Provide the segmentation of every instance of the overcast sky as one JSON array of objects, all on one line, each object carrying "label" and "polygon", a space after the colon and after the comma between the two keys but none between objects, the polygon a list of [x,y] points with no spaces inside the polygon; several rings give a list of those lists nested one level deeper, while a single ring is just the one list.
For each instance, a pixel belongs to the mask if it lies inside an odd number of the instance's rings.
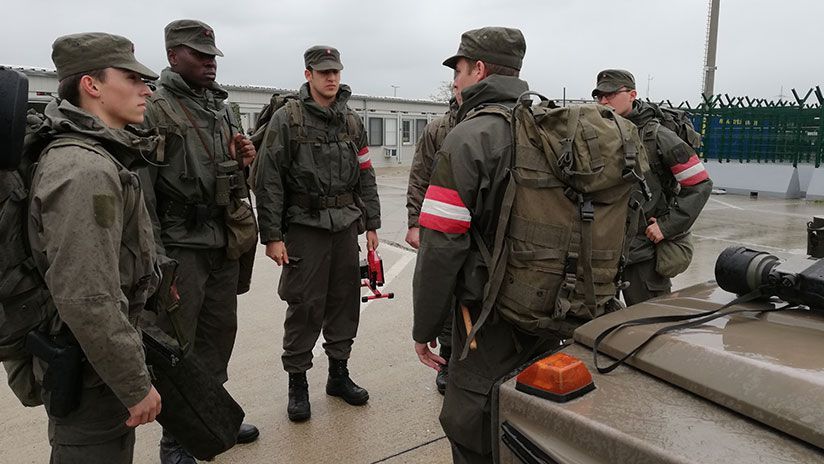
[{"label": "overcast sky", "polygon": [[[123,35],[135,42],[137,58],[158,72],[166,65],[162,30],[170,20],[188,18],[204,20],[214,28],[218,46],[226,55],[218,60],[218,82],[295,88],[303,82],[303,50],[314,44],[328,44],[340,49],[344,66],[342,81],[351,85],[356,94],[391,95],[396,84],[398,97],[429,98],[443,80],[451,80],[451,71],[440,64],[456,50],[463,30],[492,25],[519,27],[528,41],[522,76],[533,88],[553,98],[561,98],[564,86],[569,99],[589,96],[597,71],[610,67],[627,68],[635,74],[639,95],[660,99],[697,101],[701,89],[708,7],[708,0],[347,0],[272,0],[268,1],[150,0],[124,2],[92,0],[50,1],[4,1],[3,25],[0,31],[0,64],[53,68],[50,57],[52,41],[59,35],[87,31],[103,31]],[[824,82],[824,60],[816,52],[824,41],[824,30],[819,23],[824,15],[824,0],[721,0],[715,93],[770,98],[795,88],[801,93]]]}]

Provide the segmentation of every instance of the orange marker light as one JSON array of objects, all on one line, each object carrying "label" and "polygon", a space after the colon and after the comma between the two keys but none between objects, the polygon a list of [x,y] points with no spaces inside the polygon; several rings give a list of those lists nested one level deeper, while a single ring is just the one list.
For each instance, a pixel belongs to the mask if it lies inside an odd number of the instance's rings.
[{"label": "orange marker light", "polygon": [[594,389],[595,387],[590,373],[582,361],[564,353],[556,353],[539,360],[528,367],[517,376],[516,389],[522,392],[542,397],[557,402],[565,402],[578,397]]}]

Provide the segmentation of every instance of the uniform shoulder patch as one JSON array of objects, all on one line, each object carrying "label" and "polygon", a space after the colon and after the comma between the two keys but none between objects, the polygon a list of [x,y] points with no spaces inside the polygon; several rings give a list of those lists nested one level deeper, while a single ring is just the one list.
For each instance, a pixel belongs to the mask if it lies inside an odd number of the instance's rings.
[{"label": "uniform shoulder patch", "polygon": [[115,195],[95,194],[93,197],[93,203],[94,217],[97,224],[104,228],[110,228],[114,223],[116,214],[115,205]]}]

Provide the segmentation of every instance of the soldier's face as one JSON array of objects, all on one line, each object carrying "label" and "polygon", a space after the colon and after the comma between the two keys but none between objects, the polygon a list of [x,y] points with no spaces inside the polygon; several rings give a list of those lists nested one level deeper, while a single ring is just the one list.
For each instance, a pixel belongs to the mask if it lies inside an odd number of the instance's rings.
[{"label": "soldier's face", "polygon": [[453,81],[453,92],[459,105],[462,104],[462,97],[461,93],[463,89],[481,81],[483,77],[483,74],[478,62],[473,62],[466,59],[459,59],[455,66]]},{"label": "soldier's face", "polygon": [[167,56],[172,70],[181,75],[186,82],[191,86],[198,89],[211,87],[216,78],[216,72],[217,66],[215,56],[203,53],[186,46],[179,46],[168,50]]},{"label": "soldier's face", "polygon": [[306,70],[305,76],[313,92],[321,96],[325,99],[330,100],[336,98],[340,85],[340,70],[326,70],[322,71],[312,70]]},{"label": "soldier's face", "polygon": [[623,88],[616,92],[598,95],[597,100],[600,104],[612,107],[618,115],[625,116],[632,110],[633,103],[637,96],[637,91]]},{"label": "soldier's face", "polygon": [[99,105],[96,106],[99,117],[109,126],[115,128],[122,128],[129,124],[138,124],[143,123],[147,97],[151,96],[152,92],[139,74],[134,72],[115,68],[107,68],[104,81],[95,80],[94,84],[98,92]]}]

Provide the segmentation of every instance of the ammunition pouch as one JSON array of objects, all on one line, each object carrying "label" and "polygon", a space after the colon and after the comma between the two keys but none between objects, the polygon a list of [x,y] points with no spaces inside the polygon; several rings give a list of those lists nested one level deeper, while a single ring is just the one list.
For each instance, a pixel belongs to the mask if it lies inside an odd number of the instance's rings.
[{"label": "ammunition pouch", "polygon": [[288,200],[289,205],[296,205],[309,210],[316,211],[333,208],[341,208],[356,203],[354,193],[350,192],[346,192],[335,196],[322,196],[316,193],[310,194],[293,194],[289,195]]},{"label": "ammunition pouch", "polygon": [[154,385],[163,399],[163,408],[156,420],[188,451],[199,460],[209,460],[234,446],[240,426],[245,415],[242,409],[220,383],[197,362],[192,356],[184,357],[172,339],[156,327],[145,327],[143,331],[143,340],[146,353],[146,362]]},{"label": "ammunition pouch", "polygon": [[257,242],[257,236],[258,229],[253,210],[250,204],[238,198],[232,198],[229,205],[225,209],[225,221],[227,236],[227,259],[236,260],[249,250],[253,250]]},{"label": "ammunition pouch", "polygon": [[35,330],[30,332],[26,337],[25,347],[33,355],[48,364],[43,379],[43,389],[50,394],[47,404],[48,411],[51,416],[59,418],[65,417],[78,407],[82,388],[82,363],[84,359],[83,352],[72,336],[68,334],[63,334],[56,336],[51,336]]},{"label": "ammunition pouch", "polygon": [[690,232],[686,232],[670,238],[666,238],[655,245],[655,268],[657,273],[665,277],[672,278],[684,272],[690,265],[693,254],[693,246]]}]

